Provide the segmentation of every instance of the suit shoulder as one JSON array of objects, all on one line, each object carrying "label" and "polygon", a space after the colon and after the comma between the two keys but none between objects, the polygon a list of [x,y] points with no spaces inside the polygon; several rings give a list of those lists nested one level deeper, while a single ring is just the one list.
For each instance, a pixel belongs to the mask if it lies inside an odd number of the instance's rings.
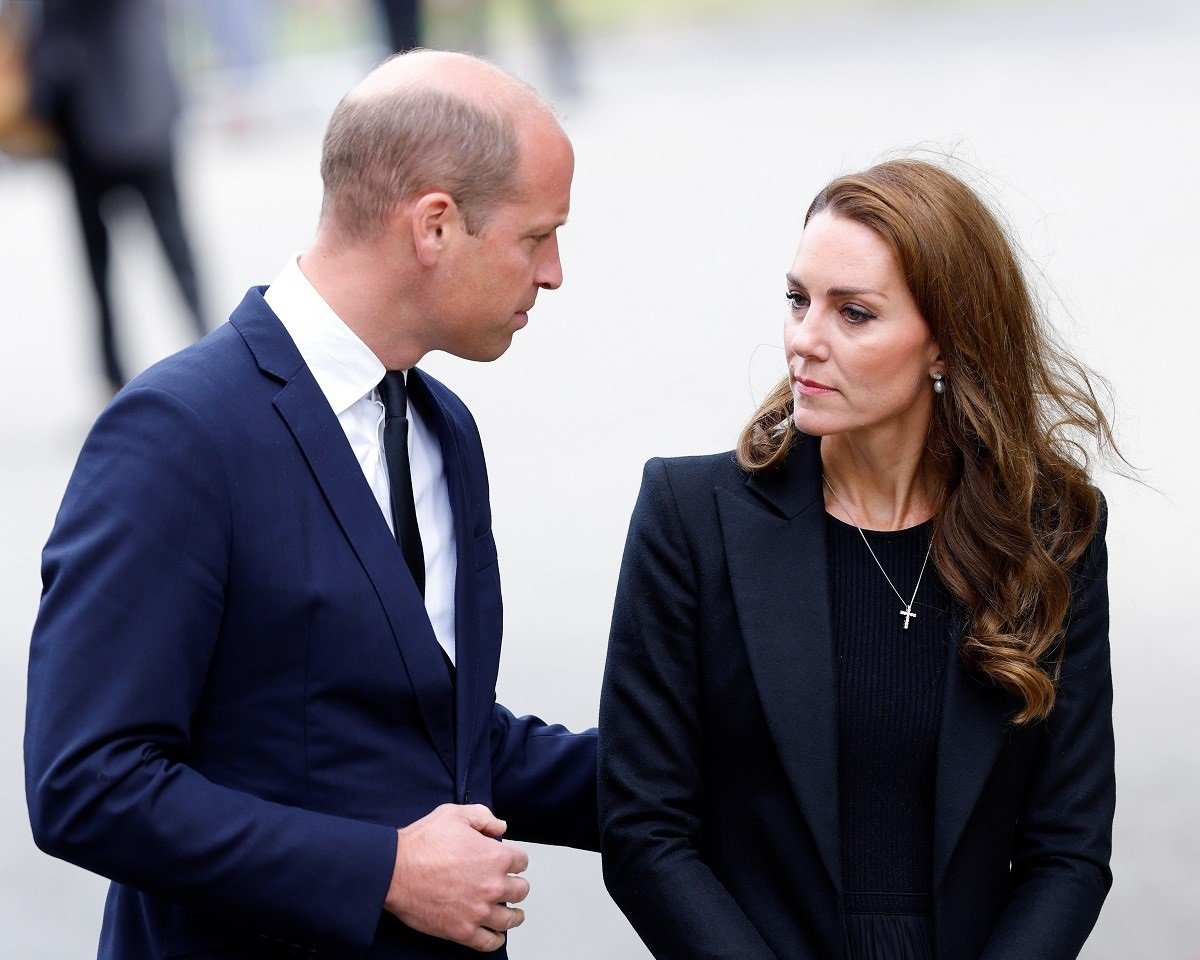
[{"label": "suit shoulder", "polygon": [[259,378],[256,365],[244,342],[232,325],[224,324],[201,340],[158,362],[131,381],[126,390],[151,389],[168,394],[201,413],[208,413],[215,406],[223,408],[233,399],[245,402],[247,385]]},{"label": "suit shoulder", "polygon": [[744,480],[747,475],[736,459],[736,452],[731,450],[718,453],[670,457],[657,457],[650,460],[646,465],[660,464],[672,479],[688,480],[715,481],[730,479]]},{"label": "suit shoulder", "polygon": [[666,481],[677,501],[683,503],[694,503],[697,497],[710,495],[713,489],[719,487],[741,490],[748,476],[738,462],[734,451],[726,451],[721,453],[650,459],[646,464],[644,472],[644,482],[650,482],[651,478],[657,476]]}]

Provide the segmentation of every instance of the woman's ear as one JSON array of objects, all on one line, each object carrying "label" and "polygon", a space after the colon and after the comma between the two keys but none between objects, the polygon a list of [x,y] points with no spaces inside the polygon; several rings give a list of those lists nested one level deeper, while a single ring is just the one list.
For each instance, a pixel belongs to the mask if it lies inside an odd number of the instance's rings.
[{"label": "woman's ear", "polygon": [[928,375],[931,377],[938,376],[945,377],[946,373],[945,365],[940,350],[935,342],[931,349],[932,356],[928,370]]}]

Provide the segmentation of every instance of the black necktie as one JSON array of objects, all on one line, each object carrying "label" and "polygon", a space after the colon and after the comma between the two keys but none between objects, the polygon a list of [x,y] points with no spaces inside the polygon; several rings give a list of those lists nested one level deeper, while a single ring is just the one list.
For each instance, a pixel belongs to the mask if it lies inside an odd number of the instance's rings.
[{"label": "black necktie", "polygon": [[425,565],[422,543],[416,515],[408,447],[407,395],[403,372],[389,371],[377,387],[385,409],[384,452],[389,478],[394,533],[419,591],[424,597],[425,581]]}]

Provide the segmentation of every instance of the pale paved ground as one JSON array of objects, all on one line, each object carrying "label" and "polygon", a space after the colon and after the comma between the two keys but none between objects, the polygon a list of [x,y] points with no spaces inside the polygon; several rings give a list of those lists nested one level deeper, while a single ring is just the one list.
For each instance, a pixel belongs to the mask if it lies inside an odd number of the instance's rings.
[{"label": "pale paved ground", "polygon": [[[1068,337],[1114,383],[1122,438],[1152,487],[1102,478],[1112,506],[1110,535],[1120,786],[1113,893],[1085,955],[1089,960],[1194,960],[1200,956],[1200,821],[1195,802],[1200,776],[1195,544],[1200,540],[1193,388],[1199,374],[1195,312],[1200,144],[1195,108],[1200,90],[1200,17],[1182,0],[1111,9],[1030,7],[969,17],[818,21],[792,14],[747,25],[599,41],[586,49],[589,99],[567,107],[579,157],[575,206],[562,242],[568,284],[543,300],[509,356],[487,368],[439,358],[429,365],[456,386],[476,413],[488,443],[509,624],[500,693],[510,706],[582,727],[594,723],[609,609],[624,531],[645,457],[728,448],[741,421],[780,368],[781,283],[806,201],[829,176],[901,147],[947,147],[977,168],[981,186],[1003,205],[1065,310],[1055,309]],[[43,960],[92,956],[104,883],[33,849],[21,797],[20,743],[26,649],[38,591],[37,558],[78,446],[97,405],[85,290],[63,183],[52,168],[0,170],[0,450],[0,502],[6,504],[0,554],[0,958]],[[266,282],[310,234],[317,203],[316,150],[322,119],[359,64],[313,64],[280,80],[279,117],[265,134],[233,141],[208,122],[194,123],[184,145],[186,193],[214,310],[227,311],[251,282]],[[529,923],[512,938],[517,957],[574,960],[646,956],[604,893],[595,855],[534,849]],[[131,350],[144,363],[181,346],[184,326],[145,231],[131,227],[117,264]]]}]

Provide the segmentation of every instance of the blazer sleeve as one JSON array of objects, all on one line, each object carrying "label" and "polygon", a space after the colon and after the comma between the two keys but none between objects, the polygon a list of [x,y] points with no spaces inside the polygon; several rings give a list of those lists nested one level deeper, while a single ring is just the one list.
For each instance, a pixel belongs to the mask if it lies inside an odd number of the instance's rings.
[{"label": "blazer sleeve", "polygon": [[548,725],[535,716],[517,717],[497,703],[493,709],[491,727],[493,787],[493,811],[508,823],[507,839],[567,846],[593,851],[599,850],[596,802],[596,733],[594,729],[575,734],[560,725]]},{"label": "blazer sleeve", "polygon": [[631,522],[616,595],[600,708],[599,800],[604,879],[609,892],[656,958],[667,960],[772,960],[773,954],[736,901],[701,858],[698,843],[703,830],[704,786],[701,761],[704,733],[699,708],[701,698],[698,653],[698,596],[701,591],[665,466],[661,459],[648,462]]},{"label": "blazer sleeve", "polygon": [[103,414],[84,445],[43,557],[43,594],[33,635],[29,667],[25,753],[27,798],[35,841],[46,852],[133,887],[212,914],[254,934],[315,946],[330,944],[366,950],[374,938],[395,860],[395,829],[290,807],[215,784],[187,765],[190,725],[221,630],[225,584],[229,572],[232,519],[224,463],[203,421],[179,399],[159,390],[142,388],[123,393]]},{"label": "blazer sleeve", "polygon": [[[596,803],[596,730],[574,733],[562,726],[547,724],[535,716],[518,717],[505,707],[493,701],[489,722],[493,812],[508,823],[505,839],[574,847],[594,851],[599,849]],[[480,486],[474,501],[477,511],[477,531],[491,529],[490,498],[483,448],[476,421],[467,406],[443,385],[424,374],[425,381],[435,383],[440,397],[456,411],[465,434],[463,449],[473,460],[473,468],[467,472]]]},{"label": "blazer sleeve", "polygon": [[1074,960],[1082,949],[1113,880],[1109,865],[1115,801],[1115,787],[1106,548],[1107,506],[1101,497],[1099,522],[1092,542],[1071,573],[1073,595],[1068,616],[1063,659],[1055,706],[1044,724],[1031,780],[1016,830],[1009,898],[980,960],[1023,960],[1033,953],[1044,960]]}]

